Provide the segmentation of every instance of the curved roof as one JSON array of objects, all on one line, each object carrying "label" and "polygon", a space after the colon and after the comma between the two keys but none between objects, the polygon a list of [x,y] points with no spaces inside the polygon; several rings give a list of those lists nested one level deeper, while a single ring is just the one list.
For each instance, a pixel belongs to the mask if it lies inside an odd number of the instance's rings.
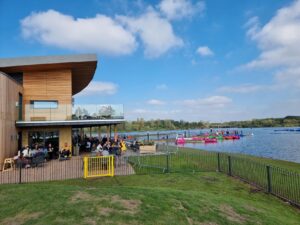
[{"label": "curved roof", "polygon": [[49,56],[26,57],[18,58],[0,58],[0,71],[7,73],[13,73],[31,71],[43,71],[47,70],[68,69],[72,70],[72,96],[78,93],[82,90],[89,84],[93,77],[97,66],[97,58],[96,54],[78,54],[76,55],[71,55]]}]

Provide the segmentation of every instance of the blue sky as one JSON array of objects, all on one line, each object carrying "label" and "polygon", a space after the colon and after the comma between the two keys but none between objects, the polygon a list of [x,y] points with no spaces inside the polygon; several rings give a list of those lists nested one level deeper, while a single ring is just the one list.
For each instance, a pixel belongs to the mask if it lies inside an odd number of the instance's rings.
[{"label": "blue sky", "polygon": [[288,0],[277,1],[271,0],[232,1],[218,0],[197,1],[193,0],[158,0],[154,1],[138,0],[93,0],[89,1],[71,0],[34,1],[0,0],[0,57],[5,58],[10,57],[89,53],[97,53],[99,62],[93,82],[81,93],[75,96],[75,102],[79,104],[124,104],[126,118],[132,120],[137,118],[154,119],[170,119],[196,121],[202,120],[211,122],[295,115],[299,115],[300,105],[300,1]]}]

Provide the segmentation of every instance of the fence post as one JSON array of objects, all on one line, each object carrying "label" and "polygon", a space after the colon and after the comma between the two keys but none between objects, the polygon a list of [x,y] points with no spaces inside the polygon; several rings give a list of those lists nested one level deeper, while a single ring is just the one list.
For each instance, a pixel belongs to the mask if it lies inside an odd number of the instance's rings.
[{"label": "fence post", "polygon": [[148,144],[150,141],[150,136],[148,132],[147,134],[147,138]]},{"label": "fence post", "polygon": [[267,185],[268,191],[268,193],[272,193],[272,188],[271,173],[271,167],[267,165],[266,167],[267,175],[267,183],[268,187]]},{"label": "fence post", "polygon": [[217,160],[218,172],[221,172],[220,163],[220,154],[218,151],[217,156]]},{"label": "fence post", "polygon": [[166,172],[169,173],[169,153],[167,153],[166,156]]},{"label": "fence post", "polygon": [[22,182],[22,162],[19,162],[19,184],[23,183]]},{"label": "fence post", "polygon": [[159,140],[159,132],[157,132],[157,140]]},{"label": "fence post", "polygon": [[84,178],[87,178],[88,174],[88,157],[84,157]]},{"label": "fence post", "polygon": [[231,156],[228,156],[228,175],[231,176],[232,176],[232,169]]}]

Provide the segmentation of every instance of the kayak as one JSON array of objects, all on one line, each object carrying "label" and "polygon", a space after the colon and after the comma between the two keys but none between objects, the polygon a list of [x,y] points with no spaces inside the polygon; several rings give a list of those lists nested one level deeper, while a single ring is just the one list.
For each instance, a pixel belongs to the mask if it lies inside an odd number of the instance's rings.
[{"label": "kayak", "polygon": [[217,139],[216,138],[212,138],[212,139],[207,138],[203,141],[205,141],[205,143],[217,143]]}]

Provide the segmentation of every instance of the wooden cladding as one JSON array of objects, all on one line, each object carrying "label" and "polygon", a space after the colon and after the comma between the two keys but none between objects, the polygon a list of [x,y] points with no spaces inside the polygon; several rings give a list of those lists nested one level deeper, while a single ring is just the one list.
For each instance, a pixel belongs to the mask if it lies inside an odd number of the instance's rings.
[{"label": "wooden cladding", "polygon": [[59,104],[72,104],[72,77],[71,70],[57,70],[59,71],[25,72],[23,78],[24,98],[24,104],[30,104],[30,100],[57,100]]},{"label": "wooden cladding", "polygon": [[15,122],[18,118],[18,108],[16,104],[19,99],[19,93],[22,93],[22,87],[17,83],[11,79],[4,75],[0,73],[0,166],[3,162],[4,158],[10,157],[18,152],[17,151],[18,140],[17,138],[18,133],[15,126]]},{"label": "wooden cladding", "polygon": [[[72,75],[71,70],[55,70],[57,71],[28,72],[24,73],[23,81],[24,93],[23,100],[24,107],[23,116],[27,121],[48,120],[64,120],[71,119],[72,111]],[[59,106],[55,109],[33,109],[29,104],[33,101],[57,101]]]}]

